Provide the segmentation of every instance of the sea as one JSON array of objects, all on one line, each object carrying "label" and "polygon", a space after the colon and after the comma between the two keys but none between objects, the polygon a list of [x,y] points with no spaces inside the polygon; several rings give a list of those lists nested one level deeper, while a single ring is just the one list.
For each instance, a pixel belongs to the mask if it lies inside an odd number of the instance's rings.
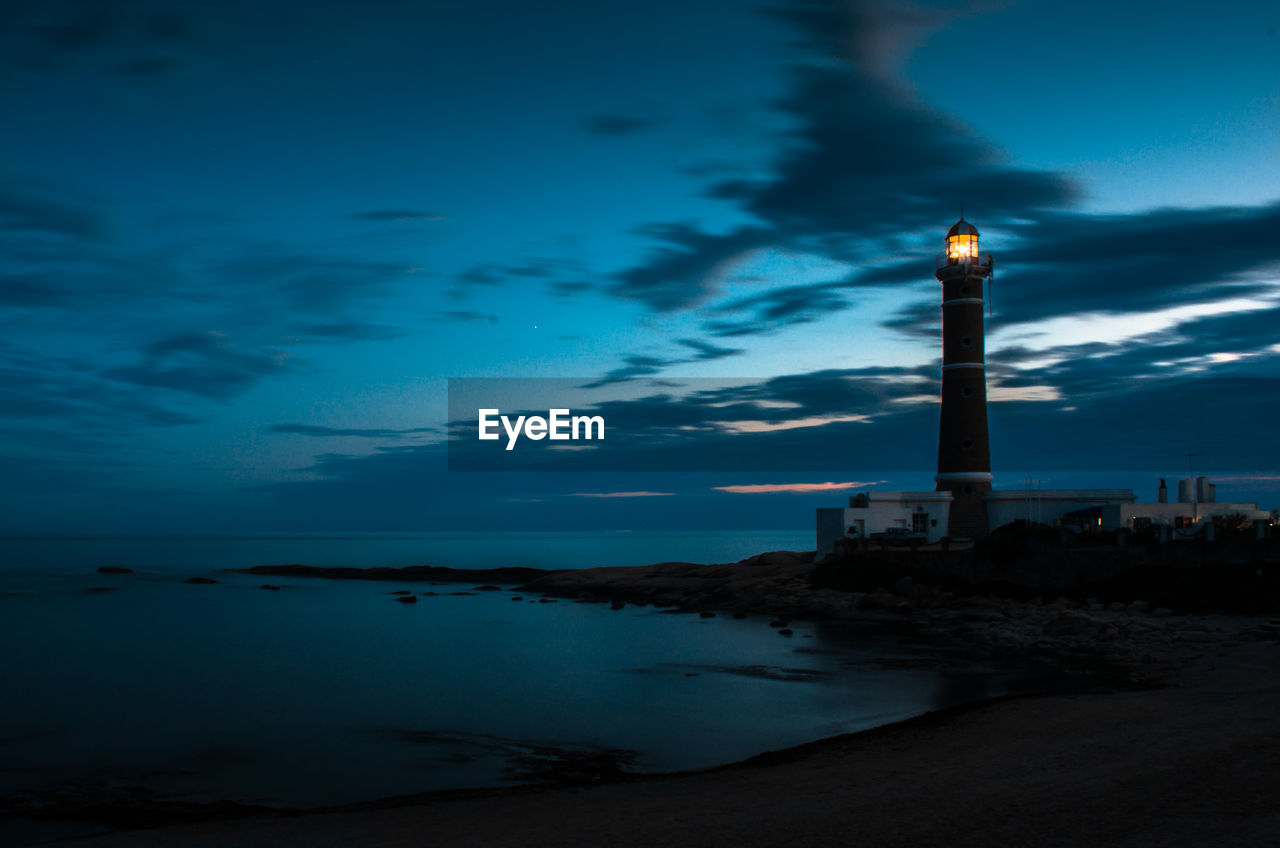
[{"label": "sea", "polygon": [[[813,533],[803,532],[440,533],[0,539],[0,774],[0,796],[140,787],[157,798],[313,807],[436,790],[540,781],[580,762],[627,772],[665,772],[719,765],[768,751],[891,722],[963,700],[1017,690],[1036,672],[1017,668],[962,668],[934,662],[931,648],[835,623],[792,622],[786,637],[766,617],[698,616],[640,607],[555,601],[463,584],[440,585],[250,576],[224,570],[267,564],[577,568],[671,561],[732,562],[766,550],[810,550]],[[416,604],[397,603],[397,590],[417,593]],[[105,565],[131,567],[133,574],[101,574]],[[185,583],[194,576],[217,583]]]}]

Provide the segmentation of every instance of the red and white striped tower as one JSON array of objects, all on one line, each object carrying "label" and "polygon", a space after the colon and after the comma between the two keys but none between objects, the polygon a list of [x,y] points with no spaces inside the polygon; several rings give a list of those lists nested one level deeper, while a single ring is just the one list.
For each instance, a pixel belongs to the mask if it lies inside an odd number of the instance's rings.
[{"label": "red and white striped tower", "polygon": [[944,252],[937,256],[935,277],[942,285],[943,365],[936,491],[950,491],[953,496],[949,520],[950,536],[978,538],[987,534],[987,517],[984,494],[991,489],[984,351],[983,281],[992,273],[991,254],[978,252],[978,230],[962,218],[947,233]]}]

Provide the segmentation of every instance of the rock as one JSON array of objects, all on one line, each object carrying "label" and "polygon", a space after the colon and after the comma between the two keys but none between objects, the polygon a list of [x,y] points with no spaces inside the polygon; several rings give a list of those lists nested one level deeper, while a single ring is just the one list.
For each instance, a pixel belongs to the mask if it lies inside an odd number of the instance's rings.
[{"label": "rock", "polygon": [[705,619],[710,618],[715,618],[717,614],[712,611],[703,611],[700,613],[700,617]]},{"label": "rock", "polygon": [[544,598],[539,599],[539,603],[545,604],[550,603],[556,603],[558,599],[550,598]]},{"label": "rock", "polygon": [[901,614],[907,614],[912,612],[915,610],[915,606],[909,601],[903,600],[895,605],[894,610]]},{"label": "rock", "polygon": [[732,613],[732,618],[737,619],[745,619],[748,617],[748,613],[744,611],[736,611]]},{"label": "rock", "polygon": [[116,591],[115,587],[92,587],[85,590],[86,593],[96,594],[97,593],[107,593]]},{"label": "rock", "polygon": [[511,597],[512,602],[513,601],[522,601],[524,600],[523,596],[516,595]]},{"label": "rock", "polygon": [[1122,612],[1126,610],[1126,605],[1121,602],[1114,602],[1109,605],[1108,609],[1113,612]]},{"label": "rock", "polygon": [[610,603],[610,608],[615,611],[624,609],[626,605],[626,602],[622,600],[616,599]]},{"label": "rock", "polygon": [[473,587],[474,591],[500,591],[502,587],[495,585],[488,584],[484,585]]},{"label": "rock", "polygon": [[419,601],[416,596],[411,594],[407,595],[399,596],[394,599],[398,602],[408,604],[415,604]]},{"label": "rock", "polygon": [[388,593],[394,595],[399,595],[404,596],[413,594],[413,592],[409,590],[399,590]]},{"label": "rock", "polygon": [[262,584],[259,588],[265,590],[278,591],[282,588],[280,585],[268,584]]},{"label": "rock", "polygon": [[903,577],[894,583],[893,590],[896,594],[905,597],[910,597],[913,588],[915,584],[911,577]]},{"label": "rock", "polygon": [[769,626],[775,628],[785,628],[788,623],[786,620],[780,619],[776,619],[769,622]]},{"label": "rock", "polygon": [[438,593],[433,591],[428,591],[420,593],[421,596],[425,596],[434,597],[438,596]]},{"label": "rock", "polygon": [[204,577],[191,577],[181,582],[188,584],[196,584],[207,585],[220,583],[215,579]]},{"label": "rock", "polygon": [[448,593],[453,596],[473,596],[477,594],[475,592],[463,591]]},{"label": "rock", "polygon": [[793,632],[791,629],[786,628],[782,628],[777,631],[779,635],[788,637],[792,636]]},{"label": "rock", "polygon": [[1154,617],[1169,617],[1173,615],[1173,610],[1162,607],[1154,610],[1150,613]]},{"label": "rock", "polygon": [[117,575],[122,574],[131,574],[136,573],[134,569],[128,567],[113,565],[106,565],[98,568],[95,572],[102,574],[113,574]]},{"label": "rock", "polygon": [[1150,608],[1149,604],[1144,601],[1135,601],[1128,605],[1127,609],[1131,612],[1147,612]]}]

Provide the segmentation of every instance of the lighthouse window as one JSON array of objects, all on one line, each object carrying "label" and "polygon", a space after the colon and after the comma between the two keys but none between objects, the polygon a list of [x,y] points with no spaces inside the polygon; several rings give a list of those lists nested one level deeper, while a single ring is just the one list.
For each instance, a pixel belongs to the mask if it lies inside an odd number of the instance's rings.
[{"label": "lighthouse window", "polygon": [[963,449],[970,449],[973,444],[971,440],[965,439],[967,440],[963,440],[962,445]]},{"label": "lighthouse window", "polygon": [[962,346],[967,348],[972,345],[972,337],[964,337],[961,341]]},{"label": "lighthouse window", "polygon": [[972,388],[967,386],[962,389],[962,394],[964,397],[968,397],[972,396],[973,392]]}]

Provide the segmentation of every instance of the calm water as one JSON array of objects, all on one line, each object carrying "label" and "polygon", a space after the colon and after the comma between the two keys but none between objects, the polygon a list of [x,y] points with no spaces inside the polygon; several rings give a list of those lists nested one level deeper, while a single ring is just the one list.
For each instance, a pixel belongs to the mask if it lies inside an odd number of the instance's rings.
[{"label": "calm water", "polygon": [[318,566],[385,566],[434,565],[461,568],[482,568],[515,565],[543,568],[583,568],[604,565],[640,565],[665,561],[732,562],[767,550],[813,550],[814,534],[810,529],[793,531],[646,532],[444,533],[341,534],[323,535],[251,535],[205,537],[105,538],[0,538],[0,571],[32,571],[74,574],[103,565],[120,564],[141,569],[196,573],[210,569],[247,567],[264,564],[301,563]]},{"label": "calm water", "polygon": [[[412,585],[293,579],[280,591],[261,590],[262,578],[217,573],[218,585],[183,584],[188,573],[268,562],[331,564],[557,565],[571,567],[678,559],[728,560],[769,548],[793,547],[808,534],[595,536],[584,534],[520,535],[495,540],[461,535],[271,539],[6,541],[0,580],[0,676],[8,694],[0,702],[0,793],[61,785],[143,785],[170,796],[314,806],[438,788],[500,784],[543,746],[559,750],[627,749],[636,769],[663,770],[710,765],[911,715],[955,699],[958,689],[977,695],[1016,684],[1016,674],[978,670],[958,677],[925,670],[887,670],[874,659],[915,655],[901,645],[855,637],[839,626],[794,626],[795,637],[783,638],[762,619],[700,618],[643,608],[512,600],[513,591],[450,595],[472,587]],[[397,603],[390,592],[401,588],[442,593],[412,605]],[[94,574],[98,564],[127,564],[151,573],[117,576]]]}]

